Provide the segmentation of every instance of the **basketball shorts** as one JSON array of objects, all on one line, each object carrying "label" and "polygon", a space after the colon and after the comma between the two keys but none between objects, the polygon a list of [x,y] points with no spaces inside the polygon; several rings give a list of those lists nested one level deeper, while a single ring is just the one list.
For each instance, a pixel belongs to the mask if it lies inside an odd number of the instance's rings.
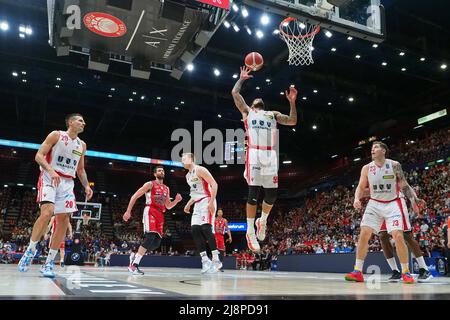
[{"label": "basketball shorts", "polygon": [[[404,228],[403,230],[404,232],[411,231],[411,227],[409,213],[407,209],[406,202],[404,198],[401,198],[401,202],[405,218],[406,222],[403,226]],[[384,220],[380,228],[380,232],[385,232],[387,231],[386,222]]]},{"label": "basketball shorts", "polygon": [[149,206],[144,207],[143,217],[144,233],[153,232],[158,233],[161,238],[162,238],[163,233],[164,219],[164,213],[163,213],[156,209]]},{"label": "basketball shorts", "polygon": [[244,177],[246,180],[249,186],[261,186],[265,188],[278,188],[278,159],[277,154],[275,150],[261,150],[252,148],[248,148],[246,155],[246,164],[244,173]]},{"label": "basketball shorts", "polygon": [[73,179],[65,178],[60,176],[60,184],[56,187],[52,185],[52,181],[50,176],[46,171],[42,171],[38,181],[38,188],[37,203],[48,202],[53,203],[55,207],[54,214],[72,213],[73,212],[78,211],[74,191],[74,183]]},{"label": "basketball shorts", "polygon": [[214,233],[214,228],[215,218],[217,207],[217,203],[215,200],[215,205],[214,212],[210,212],[208,209],[209,197],[205,197],[199,201],[194,203],[194,207],[192,216],[191,221],[191,226],[196,225],[211,224],[213,233]]},{"label": "basketball shorts", "polygon": [[65,249],[65,241],[64,241],[60,243],[60,249]]},{"label": "basketball shorts", "polygon": [[215,237],[216,241],[217,249],[221,251],[225,251],[225,242],[224,235],[219,233],[215,233]]},{"label": "basketball shorts", "polygon": [[399,199],[384,203],[385,202],[379,202],[375,200],[370,199],[365,210],[361,223],[361,227],[366,226],[371,228],[376,232],[374,233],[379,233],[383,222],[385,222],[387,232],[390,233],[393,231],[400,230],[402,231],[406,228],[410,227],[410,223],[405,214],[406,205],[404,208],[402,201]]}]

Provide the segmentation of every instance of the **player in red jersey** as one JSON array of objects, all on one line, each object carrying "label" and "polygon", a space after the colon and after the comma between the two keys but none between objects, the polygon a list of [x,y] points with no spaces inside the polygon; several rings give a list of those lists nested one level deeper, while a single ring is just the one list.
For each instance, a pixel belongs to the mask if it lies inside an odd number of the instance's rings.
[{"label": "player in red jersey", "polygon": [[[215,225],[214,227],[217,249],[220,253],[219,252],[220,261],[223,262],[223,259],[225,255],[225,244],[224,233],[226,229],[226,231],[228,235],[228,239],[225,241],[230,243],[232,242],[232,238],[230,230],[228,227],[228,223],[227,219],[223,218],[223,211],[222,209],[218,209],[217,213],[217,217],[215,221]],[[222,268],[220,270],[223,272]]]},{"label": "player in red jersey", "polygon": [[134,260],[130,262],[128,269],[132,274],[139,275],[145,274],[139,268],[139,264],[142,258],[148,250],[155,250],[160,246],[163,233],[164,217],[164,213],[167,209],[171,209],[177,205],[182,199],[181,195],[177,194],[174,201],[170,201],[170,190],[163,182],[165,175],[163,166],[157,166],[152,169],[156,180],[147,182],[139,189],[135,193],[130,200],[126,211],[123,216],[123,221],[128,221],[131,216],[131,212],[136,200],[145,194],[146,198],[146,205],[143,213],[144,235],[144,239],[135,255]]}]

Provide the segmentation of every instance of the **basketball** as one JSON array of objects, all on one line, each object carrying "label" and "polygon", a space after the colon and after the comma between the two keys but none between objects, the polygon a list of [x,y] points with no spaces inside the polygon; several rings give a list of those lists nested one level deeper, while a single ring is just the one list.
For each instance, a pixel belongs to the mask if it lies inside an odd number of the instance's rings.
[{"label": "basketball", "polygon": [[261,69],[264,63],[264,61],[262,55],[257,52],[252,52],[248,54],[247,54],[245,58],[245,65],[250,68],[253,70],[251,71],[257,71]]}]

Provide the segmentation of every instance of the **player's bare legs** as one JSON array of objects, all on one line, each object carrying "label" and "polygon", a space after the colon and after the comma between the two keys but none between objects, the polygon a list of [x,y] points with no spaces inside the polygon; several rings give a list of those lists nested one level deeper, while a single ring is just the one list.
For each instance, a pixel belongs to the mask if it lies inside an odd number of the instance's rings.
[{"label": "player's bare legs", "polygon": [[30,245],[35,244],[32,247],[33,253],[35,250],[36,243],[39,242],[44,235],[47,229],[47,227],[49,223],[54,212],[54,204],[52,203],[46,203],[41,205],[40,211],[40,215],[36,221],[33,227],[31,238]]},{"label": "player's bare legs", "polygon": [[267,219],[274,205],[270,205],[263,201],[262,206],[262,212],[261,217],[256,220],[257,232],[257,237],[259,241],[264,241],[266,233],[266,229]]},{"label": "player's bare legs", "polygon": [[[405,242],[408,248],[412,253],[414,257],[417,261],[419,265],[419,281],[426,281],[433,277],[431,275],[423,257],[423,253],[417,241],[413,237],[412,232],[404,232],[404,236]],[[393,271],[393,276],[388,280],[397,280],[401,279],[401,275],[394,257],[394,248],[393,248],[388,235],[387,232],[380,232],[379,236],[384,255],[388,263]]]},{"label": "player's bare legs", "polygon": [[384,256],[390,267],[393,272],[392,276],[388,280],[394,282],[401,280],[401,274],[398,268],[397,263],[394,257],[394,249],[390,241],[390,237],[386,230],[379,233],[379,235],[380,241]]},{"label": "player's bare legs", "polygon": [[52,236],[49,247],[49,252],[47,258],[44,269],[44,276],[52,278],[55,276],[54,271],[54,260],[59,250],[60,244],[65,238],[67,231],[70,218],[69,213],[55,214],[56,224]]},{"label": "player's bare legs", "polygon": [[361,226],[361,228],[357,246],[356,259],[353,272],[346,275],[345,280],[350,281],[363,282],[364,280],[362,274],[364,261],[367,255],[368,249],[368,244],[374,230],[372,228],[365,226]]},{"label": "player's bare legs", "polygon": [[22,257],[19,262],[18,267],[19,271],[24,272],[28,271],[36,252],[36,245],[46,233],[47,227],[50,221],[54,211],[54,203],[46,203],[41,205],[40,211],[40,215],[36,221],[33,227],[32,233],[28,247],[25,251]]},{"label": "player's bare legs", "polygon": [[405,242],[403,232],[402,230],[395,230],[391,233],[395,243],[397,255],[399,258],[401,264],[402,270],[402,274],[409,274],[408,251],[408,249]]}]

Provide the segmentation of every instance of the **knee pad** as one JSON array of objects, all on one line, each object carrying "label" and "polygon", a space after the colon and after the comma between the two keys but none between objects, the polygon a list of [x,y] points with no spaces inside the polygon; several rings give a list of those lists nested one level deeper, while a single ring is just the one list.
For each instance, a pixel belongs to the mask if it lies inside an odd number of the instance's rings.
[{"label": "knee pad", "polygon": [[263,190],[265,191],[264,202],[269,205],[273,205],[275,202],[277,198],[277,188],[270,188]]},{"label": "knee pad", "polygon": [[247,203],[251,205],[257,205],[258,197],[259,197],[260,187],[258,186],[249,186],[248,192],[248,196]]},{"label": "knee pad", "polygon": [[159,235],[153,232],[148,232],[150,233],[146,233],[145,236],[142,246],[143,247],[149,251],[157,249],[160,245],[161,241],[161,239]]}]

